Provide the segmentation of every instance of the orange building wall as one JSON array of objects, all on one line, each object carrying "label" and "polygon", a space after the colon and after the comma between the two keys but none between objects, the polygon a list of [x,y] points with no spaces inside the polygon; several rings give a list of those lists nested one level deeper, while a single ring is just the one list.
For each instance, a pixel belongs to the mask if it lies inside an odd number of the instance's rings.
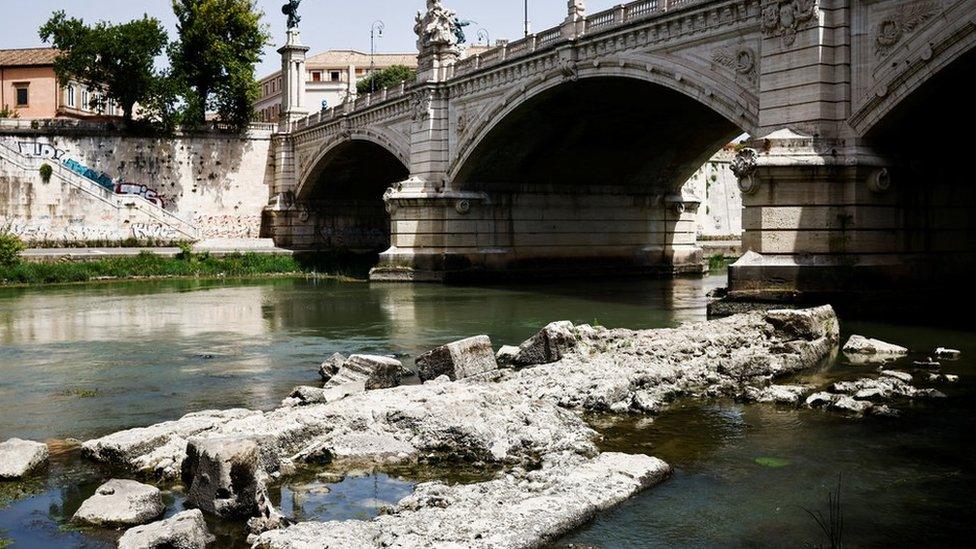
[{"label": "orange building wall", "polygon": [[[43,119],[56,117],[59,103],[58,88],[53,68],[49,67],[5,67],[0,70],[0,107],[5,105],[17,110],[21,119]],[[16,107],[16,83],[29,82],[29,107]]]}]

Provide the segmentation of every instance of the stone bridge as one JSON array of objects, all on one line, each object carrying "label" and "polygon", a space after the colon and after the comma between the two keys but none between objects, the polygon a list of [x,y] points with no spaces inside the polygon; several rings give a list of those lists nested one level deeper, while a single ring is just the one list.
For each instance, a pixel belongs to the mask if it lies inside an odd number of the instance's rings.
[{"label": "stone bridge", "polygon": [[976,201],[971,169],[948,159],[970,147],[944,128],[970,129],[974,114],[965,74],[975,74],[976,0],[643,0],[588,15],[582,0],[571,0],[561,26],[466,57],[454,38],[455,15],[436,0],[416,20],[420,68],[418,79],[309,115],[302,102],[305,48],[295,28],[281,51],[286,77],[280,130],[275,143],[275,186],[265,218],[279,244],[299,248],[381,251],[376,279],[435,280],[478,274],[580,272],[701,272],[701,259],[692,218],[700,200],[681,191],[683,182],[724,144],[744,133],[751,136],[734,164],[745,197],[744,246],[750,252],[730,270],[730,291],[734,296],[767,299],[809,297],[905,282],[931,282],[976,266],[976,234],[971,214]]}]

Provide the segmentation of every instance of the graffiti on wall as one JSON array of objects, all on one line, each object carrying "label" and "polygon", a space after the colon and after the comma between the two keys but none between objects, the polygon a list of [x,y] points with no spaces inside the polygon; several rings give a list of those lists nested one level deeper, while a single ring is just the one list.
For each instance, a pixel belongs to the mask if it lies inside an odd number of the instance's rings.
[{"label": "graffiti on wall", "polygon": [[5,222],[0,224],[0,233],[14,234],[28,243],[42,243],[114,241],[120,241],[132,238],[141,240],[174,241],[181,240],[184,236],[172,227],[153,223],[134,223],[127,227],[107,221],[103,224],[93,225],[49,218],[42,220]]},{"label": "graffiti on wall", "polygon": [[23,156],[49,159],[59,162],[69,170],[97,184],[108,191],[121,195],[140,196],[161,208],[165,207],[165,199],[155,190],[144,185],[120,180],[115,180],[107,174],[88,167],[73,159],[69,158],[68,152],[46,143],[28,142],[18,142],[20,152]]}]

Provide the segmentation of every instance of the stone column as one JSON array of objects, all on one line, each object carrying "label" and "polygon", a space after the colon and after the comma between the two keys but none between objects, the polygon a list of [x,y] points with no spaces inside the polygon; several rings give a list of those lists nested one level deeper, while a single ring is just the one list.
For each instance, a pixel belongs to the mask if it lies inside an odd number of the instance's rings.
[{"label": "stone column", "polygon": [[585,20],[586,8],[583,0],[568,0],[568,12],[561,29],[563,37],[569,40],[573,40],[582,36],[585,31]]},{"label": "stone column", "polygon": [[[449,157],[449,102],[446,87],[441,84],[449,77],[451,67],[459,60],[460,52],[455,34],[456,13],[442,6],[441,0],[428,0],[426,12],[417,13],[415,31],[418,36],[418,86],[414,88],[411,103],[411,127],[410,178],[390,188],[384,197],[391,217],[391,248],[380,255],[380,263],[371,274],[371,279],[397,281],[442,280],[447,265],[455,261],[450,250],[454,247],[447,239],[460,238],[442,228],[451,219],[468,215],[474,203],[484,199],[480,193],[457,193],[449,188],[447,180]],[[435,230],[431,223],[439,223],[442,227]]]},{"label": "stone column", "polygon": [[296,27],[288,30],[286,45],[278,50],[282,58],[282,93],[281,116],[279,123],[279,131],[286,132],[290,130],[290,124],[296,120],[306,117],[309,113],[305,104],[306,86],[306,54],[310,48],[301,44],[300,32]]}]

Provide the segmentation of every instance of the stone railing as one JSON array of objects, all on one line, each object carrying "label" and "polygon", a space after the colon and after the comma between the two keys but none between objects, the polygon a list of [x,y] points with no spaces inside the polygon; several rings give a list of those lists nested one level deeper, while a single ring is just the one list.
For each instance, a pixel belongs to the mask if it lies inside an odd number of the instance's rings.
[{"label": "stone railing", "polygon": [[339,116],[380,104],[404,96],[409,88],[407,81],[401,81],[398,86],[391,88],[383,88],[374,93],[365,94],[352,101],[347,101],[339,105],[310,114],[291,123],[290,131],[294,132],[334,120]]}]

